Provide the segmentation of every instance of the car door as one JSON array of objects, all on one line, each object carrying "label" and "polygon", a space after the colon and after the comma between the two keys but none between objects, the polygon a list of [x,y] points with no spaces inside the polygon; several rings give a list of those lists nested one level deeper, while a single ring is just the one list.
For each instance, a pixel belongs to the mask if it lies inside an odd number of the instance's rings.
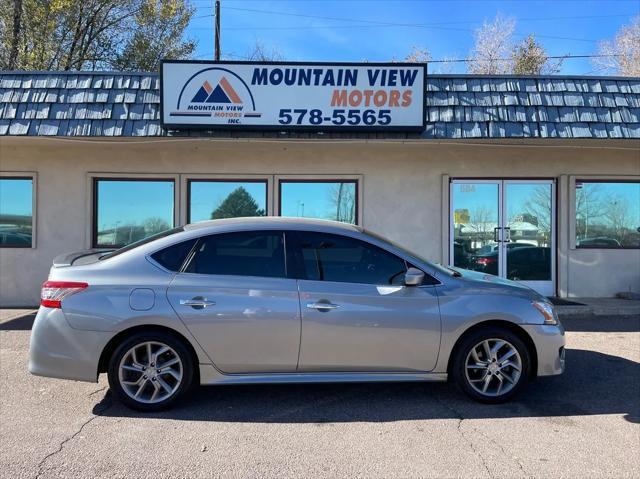
[{"label": "car door", "polygon": [[296,279],[287,279],[283,233],[278,231],[247,231],[212,235],[200,239],[182,271],[175,276],[168,290],[168,298],[172,306],[219,370],[227,373],[286,372],[295,371],[298,358],[301,322]]},{"label": "car door", "polygon": [[298,371],[429,371],[434,368],[439,350],[441,327],[437,294],[433,279],[427,276],[427,284],[417,287],[408,287],[403,284],[407,263],[401,258],[368,242],[349,236],[310,232],[296,232],[294,241],[287,240],[294,250],[293,260],[298,266],[302,322],[301,348]]}]

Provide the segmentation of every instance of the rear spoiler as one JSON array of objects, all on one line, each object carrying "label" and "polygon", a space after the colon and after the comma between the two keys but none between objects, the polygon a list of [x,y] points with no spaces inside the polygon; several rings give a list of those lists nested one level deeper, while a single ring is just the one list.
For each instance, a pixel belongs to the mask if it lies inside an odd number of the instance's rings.
[{"label": "rear spoiler", "polygon": [[[90,250],[77,251],[79,252],[66,253],[56,256],[53,260],[53,267],[64,267],[73,266],[78,260],[92,256],[96,256],[95,260],[99,259],[100,256],[104,254],[116,250],[114,249],[88,249]],[[87,262],[93,262],[92,260]]]}]

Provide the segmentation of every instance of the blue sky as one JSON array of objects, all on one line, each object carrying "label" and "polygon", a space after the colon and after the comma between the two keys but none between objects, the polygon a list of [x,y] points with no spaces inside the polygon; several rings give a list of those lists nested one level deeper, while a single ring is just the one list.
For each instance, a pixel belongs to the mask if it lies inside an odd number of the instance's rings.
[{"label": "blue sky", "polygon": [[[515,18],[517,39],[534,32],[551,55],[582,55],[595,53],[600,40],[612,38],[620,27],[640,12],[640,2],[636,0],[591,1],[587,0],[489,1],[452,0],[222,0],[222,54],[228,59],[243,59],[258,41],[268,49],[276,49],[289,61],[385,61],[404,58],[414,47],[427,47],[434,59],[466,57],[473,44],[473,31],[498,13]],[[191,0],[198,10],[187,33],[200,41],[195,56],[201,59],[211,59],[213,55],[213,0]],[[562,74],[597,74],[589,60],[566,60]],[[452,72],[464,72],[464,64],[458,64]]]},{"label": "blue sky", "polygon": [[25,215],[30,216],[32,213],[32,199],[33,183],[31,179],[13,179],[5,178],[0,183],[0,216],[5,215]]}]

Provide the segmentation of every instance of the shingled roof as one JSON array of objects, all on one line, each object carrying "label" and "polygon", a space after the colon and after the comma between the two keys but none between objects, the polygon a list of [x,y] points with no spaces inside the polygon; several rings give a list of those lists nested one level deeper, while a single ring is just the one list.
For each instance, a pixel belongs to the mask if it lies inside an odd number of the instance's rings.
[{"label": "shingled roof", "polygon": [[[494,138],[640,138],[640,78],[585,77],[561,76],[537,77],[450,75],[429,75],[427,79],[426,103],[427,107],[427,126],[421,137],[427,139]],[[215,135],[217,132],[176,132],[162,130],[159,119],[159,76],[151,73],[87,72],[0,72],[0,135],[65,136],[118,136]],[[247,136],[246,132],[225,132],[225,136]]]}]

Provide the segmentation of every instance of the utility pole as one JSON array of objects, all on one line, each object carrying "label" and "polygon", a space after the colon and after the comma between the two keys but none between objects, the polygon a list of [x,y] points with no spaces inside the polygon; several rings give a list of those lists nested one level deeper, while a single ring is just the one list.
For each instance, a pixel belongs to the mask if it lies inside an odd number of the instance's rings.
[{"label": "utility pole", "polygon": [[220,0],[215,0],[215,17],[214,32],[215,54],[215,60],[218,61],[220,60]]}]

